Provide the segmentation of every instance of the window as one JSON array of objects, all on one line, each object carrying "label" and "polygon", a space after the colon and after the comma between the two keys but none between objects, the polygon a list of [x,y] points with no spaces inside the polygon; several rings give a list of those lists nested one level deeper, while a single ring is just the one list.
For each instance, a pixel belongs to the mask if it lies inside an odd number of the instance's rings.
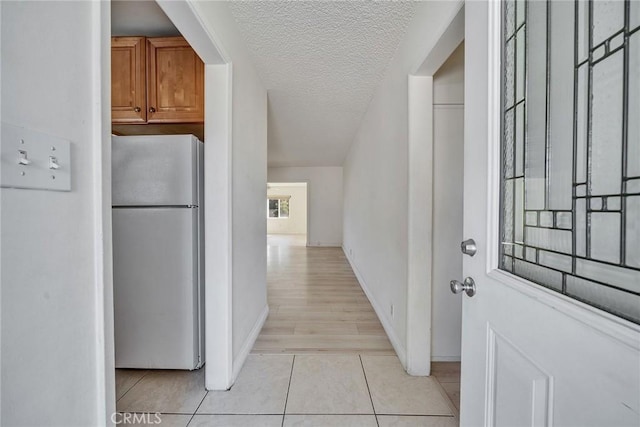
[{"label": "window", "polygon": [[269,196],[268,201],[268,218],[289,218],[289,202],[290,196]]},{"label": "window", "polygon": [[640,1],[587,1],[564,2],[509,0],[504,3],[502,94],[501,253],[500,268],[565,295],[640,324],[640,124]]}]

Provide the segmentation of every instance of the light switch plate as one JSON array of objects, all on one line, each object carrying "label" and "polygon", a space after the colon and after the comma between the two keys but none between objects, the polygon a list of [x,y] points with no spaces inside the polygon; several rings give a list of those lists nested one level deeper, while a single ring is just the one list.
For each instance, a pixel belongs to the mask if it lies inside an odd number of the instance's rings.
[{"label": "light switch plate", "polygon": [[60,191],[71,191],[71,172],[70,141],[61,138],[2,122],[1,127],[1,138],[0,143],[1,163],[0,186],[7,188],[38,189]]}]

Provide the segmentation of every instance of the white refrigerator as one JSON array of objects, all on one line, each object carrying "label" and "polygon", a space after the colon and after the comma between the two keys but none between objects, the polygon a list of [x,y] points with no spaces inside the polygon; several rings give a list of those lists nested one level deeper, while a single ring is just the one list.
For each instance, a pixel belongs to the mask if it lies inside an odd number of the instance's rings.
[{"label": "white refrigerator", "polygon": [[191,135],[157,136],[112,137],[112,184],[115,362],[116,368],[163,369],[199,369],[204,363],[204,332],[203,287],[204,283],[203,206],[203,144]]}]

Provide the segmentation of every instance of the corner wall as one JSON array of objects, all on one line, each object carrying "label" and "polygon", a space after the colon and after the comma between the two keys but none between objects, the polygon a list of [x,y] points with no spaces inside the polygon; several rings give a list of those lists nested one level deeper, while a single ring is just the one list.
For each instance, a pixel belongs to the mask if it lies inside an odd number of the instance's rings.
[{"label": "corner wall", "polygon": [[190,3],[202,20],[204,25],[224,49],[231,63],[232,79],[232,145],[231,149],[232,235],[232,334],[233,382],[252,346],[268,313],[266,294],[266,234],[265,191],[267,180],[267,93],[255,69],[242,37],[237,29],[235,20],[224,2],[194,2]]},{"label": "corner wall", "polygon": [[[407,328],[408,234],[408,75],[414,73],[448,23],[447,18],[460,6],[455,2],[427,2],[416,4],[415,15],[391,63],[367,110],[344,163],[344,248],[377,310],[379,316],[402,362],[406,366]],[[391,316],[391,305],[395,310]]]},{"label": "corner wall", "polygon": [[268,182],[308,182],[307,192],[308,201],[308,228],[309,232],[307,239],[309,246],[341,246],[343,235],[343,167],[276,167],[268,169]]}]

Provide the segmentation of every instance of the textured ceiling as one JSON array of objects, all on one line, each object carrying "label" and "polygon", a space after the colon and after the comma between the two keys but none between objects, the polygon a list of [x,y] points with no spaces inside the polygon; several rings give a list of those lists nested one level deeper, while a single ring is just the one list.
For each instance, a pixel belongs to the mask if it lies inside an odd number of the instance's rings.
[{"label": "textured ceiling", "polygon": [[341,166],[369,103],[413,15],[413,4],[409,2],[319,2],[321,1],[229,2],[230,8],[253,56],[256,67],[268,91],[269,109],[268,166]]}]

